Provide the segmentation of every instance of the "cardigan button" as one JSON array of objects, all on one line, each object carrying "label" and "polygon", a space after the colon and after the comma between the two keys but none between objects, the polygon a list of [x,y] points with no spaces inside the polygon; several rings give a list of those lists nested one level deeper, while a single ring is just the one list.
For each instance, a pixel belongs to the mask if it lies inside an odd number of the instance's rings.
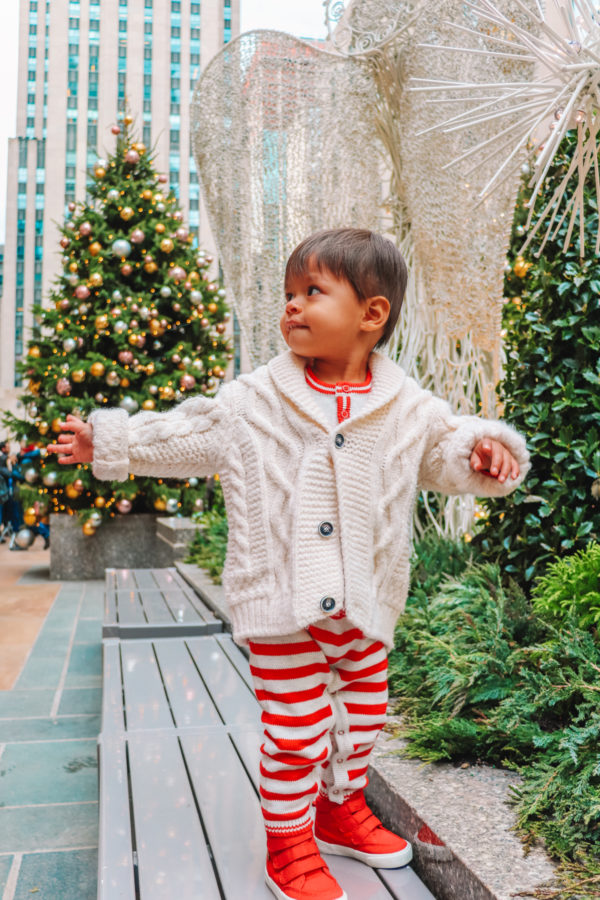
[{"label": "cardigan button", "polygon": [[334,530],[334,527],[332,523],[327,521],[324,521],[319,524],[318,529],[319,534],[324,537],[328,537],[331,536]]},{"label": "cardigan button", "polygon": [[344,435],[339,433],[335,435],[334,443],[337,448],[341,448],[344,446],[345,440]]},{"label": "cardigan button", "polygon": [[322,610],[327,614],[331,614],[335,608],[336,602],[334,598],[329,596],[326,596],[321,599],[320,604]]}]

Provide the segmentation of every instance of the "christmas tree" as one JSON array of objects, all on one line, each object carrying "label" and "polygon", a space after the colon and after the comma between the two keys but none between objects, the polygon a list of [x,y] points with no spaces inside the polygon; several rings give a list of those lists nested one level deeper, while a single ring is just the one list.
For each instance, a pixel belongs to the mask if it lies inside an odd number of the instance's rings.
[{"label": "christmas tree", "polygon": [[68,412],[85,418],[95,407],[119,406],[131,414],[139,409],[163,411],[192,393],[214,394],[232,355],[225,334],[228,315],[223,288],[209,278],[210,257],[195,248],[174,195],[165,188],[166,176],[157,173],[147,147],[133,140],[131,117],[125,116],[122,126],[112,126],[117,139],[115,153],[107,160],[97,160],[88,187],[89,203],[69,204],[69,214],[61,230],[62,267],[46,306],[34,306],[35,327],[25,360],[19,364],[24,383],[22,401],[28,415],[22,419],[8,414],[3,421],[18,440],[41,447],[26,464],[21,494],[29,523],[49,512],[78,514],[88,536],[107,518],[134,512],[190,513],[201,507],[202,486],[194,477],[183,483],[134,477],[121,484],[94,480],[90,466],[65,469],[43,447],[54,441]]}]

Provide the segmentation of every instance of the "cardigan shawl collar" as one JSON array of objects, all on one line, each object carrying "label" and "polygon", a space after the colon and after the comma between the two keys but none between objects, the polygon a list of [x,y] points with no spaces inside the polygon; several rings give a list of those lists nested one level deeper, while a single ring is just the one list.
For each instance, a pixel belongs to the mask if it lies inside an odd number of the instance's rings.
[{"label": "cardigan shawl collar", "polygon": [[[267,369],[274,379],[280,391],[304,413],[328,431],[332,430],[319,404],[306,384],[305,375],[306,360],[289,350],[277,356],[268,363]],[[344,422],[335,426],[335,431],[342,431],[350,423],[354,423],[390,402],[400,393],[406,379],[406,374],[398,365],[389,358],[378,352],[372,352],[369,358],[369,368],[372,374],[372,384],[367,401],[361,409]]]}]

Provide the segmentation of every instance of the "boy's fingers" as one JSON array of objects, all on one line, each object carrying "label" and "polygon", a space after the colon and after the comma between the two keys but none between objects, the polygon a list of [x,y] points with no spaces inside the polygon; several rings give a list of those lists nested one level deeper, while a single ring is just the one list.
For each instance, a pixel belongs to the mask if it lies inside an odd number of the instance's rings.
[{"label": "boy's fingers", "polygon": [[516,480],[519,476],[520,472],[520,468],[518,463],[513,457],[512,464],[512,469],[511,473],[513,480]]},{"label": "boy's fingers", "polygon": [[500,482],[504,482],[508,475],[511,470],[512,464],[512,458],[509,452],[505,452],[503,460],[502,465],[498,478]]}]

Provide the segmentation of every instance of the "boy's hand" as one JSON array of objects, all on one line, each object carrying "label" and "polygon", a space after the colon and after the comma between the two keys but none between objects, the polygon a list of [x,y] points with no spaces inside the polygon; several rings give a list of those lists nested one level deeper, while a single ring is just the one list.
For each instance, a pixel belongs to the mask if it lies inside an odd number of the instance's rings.
[{"label": "boy's hand", "polygon": [[61,433],[58,438],[58,444],[54,444],[47,447],[47,451],[57,453],[59,464],[87,463],[93,461],[93,451],[92,426],[79,418],[69,414],[64,422],[60,422]]},{"label": "boy's hand", "polygon": [[471,468],[475,471],[498,479],[499,482],[504,482],[510,472],[513,481],[517,479],[520,471],[518,462],[504,445],[498,441],[486,438],[479,441],[473,450],[470,459]]}]

